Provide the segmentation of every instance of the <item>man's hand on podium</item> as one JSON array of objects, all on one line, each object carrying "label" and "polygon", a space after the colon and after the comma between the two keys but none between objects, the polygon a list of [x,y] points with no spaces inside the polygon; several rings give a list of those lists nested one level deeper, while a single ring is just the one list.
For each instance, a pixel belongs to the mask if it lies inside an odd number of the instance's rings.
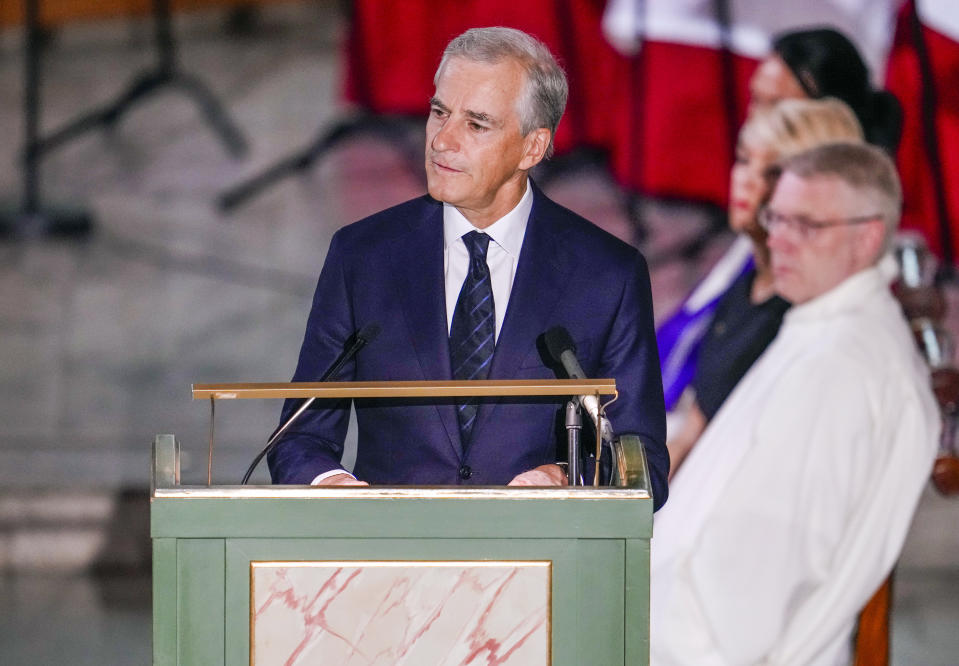
[{"label": "man's hand on podium", "polygon": [[[513,486],[564,486],[568,485],[566,474],[559,465],[547,464],[521,474],[515,477],[508,485]],[[320,486],[369,486],[367,482],[359,480],[346,473],[339,473],[325,478],[314,484]]]},{"label": "man's hand on podium", "polygon": [[352,475],[345,473],[333,475],[322,480],[315,485],[322,486],[369,486],[367,482],[356,479]]},{"label": "man's hand on podium", "polygon": [[538,467],[518,475],[507,485],[512,486],[564,486],[568,485],[567,475],[559,465],[551,464],[546,464]]}]

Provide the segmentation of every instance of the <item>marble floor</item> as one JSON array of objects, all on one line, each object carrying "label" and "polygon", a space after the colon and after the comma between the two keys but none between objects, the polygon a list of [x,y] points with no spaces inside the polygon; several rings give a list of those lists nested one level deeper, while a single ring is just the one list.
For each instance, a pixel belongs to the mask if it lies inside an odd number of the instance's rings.
[{"label": "marble floor", "polygon": [[[149,576],[129,575],[124,577],[21,575],[0,577],[0,599],[5,600],[8,611],[0,616],[0,663],[24,666],[42,666],[67,663],[77,666],[144,666],[150,663],[151,619]],[[955,631],[959,618],[956,601],[959,590],[959,572],[943,570],[933,572],[912,570],[898,574],[895,587],[895,605],[891,642],[891,663],[895,666],[956,666],[959,653],[959,638]]]},{"label": "marble floor", "polygon": [[[335,1],[284,4],[263,13],[252,32],[228,32],[222,11],[176,17],[182,67],[208,83],[251,145],[244,159],[232,159],[188,98],[170,88],[138,104],[110,131],[92,131],[48,155],[41,166],[43,197],[48,204],[84,207],[95,217],[96,231],[83,241],[34,237],[0,243],[0,499],[73,489],[88,499],[91,515],[105,515],[96,498],[148,487],[150,444],[157,433],[175,433],[184,451],[184,482],[205,480],[209,406],[190,399],[192,382],[286,381],[292,373],[315,281],[332,233],[347,222],[422,193],[421,166],[410,161],[406,144],[392,145],[374,136],[358,136],[332,149],[312,168],[279,183],[227,216],[216,208],[216,195],[310,142],[319,131],[352,114],[339,100],[340,46],[344,24]],[[141,572],[99,575],[20,571],[2,540],[12,518],[0,508],[0,664],[145,664],[150,660],[149,580]],[[894,649],[896,664],[959,664],[959,552],[954,548],[957,507],[929,493],[910,541],[910,558],[897,583]],[[71,26],[52,35],[43,63],[43,129],[50,131],[83,111],[111,101],[152,59],[148,21],[123,20]],[[640,245],[650,259],[657,316],[668,312],[732,241],[728,234],[713,235],[693,257],[682,257],[673,250],[702,235],[712,222],[706,211],[678,204],[643,202],[640,208],[647,233]],[[214,482],[235,483],[276,423],[279,405],[270,401],[240,401],[218,407]],[[22,42],[19,31],[0,31],[0,198],[15,206],[20,188]],[[635,241],[635,227],[623,204],[623,195],[598,167],[586,166],[550,181],[546,189],[552,197],[627,240]],[[140,509],[127,511],[121,529],[142,530],[147,513]],[[420,129],[406,132],[410,146],[421,142]]]}]

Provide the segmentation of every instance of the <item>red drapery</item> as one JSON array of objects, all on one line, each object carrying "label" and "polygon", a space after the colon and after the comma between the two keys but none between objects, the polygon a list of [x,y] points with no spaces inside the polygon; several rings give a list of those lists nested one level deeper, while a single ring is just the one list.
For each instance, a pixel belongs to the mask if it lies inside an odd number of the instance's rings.
[{"label": "red drapery", "polygon": [[[424,114],[433,91],[432,79],[444,47],[451,38],[473,26],[502,25],[522,29],[540,38],[562,62],[571,82],[568,108],[555,138],[558,156],[583,145],[608,151],[610,173],[624,188],[653,196],[690,199],[726,207],[729,172],[733,159],[727,107],[723,90],[722,55],[717,49],[659,41],[646,41],[637,57],[622,56],[607,43],[600,29],[604,0],[458,0],[405,0],[401,3],[355,0],[346,52],[345,98],[369,111],[386,114]],[[902,101],[905,111],[904,139],[898,157],[906,198],[903,226],[923,231],[935,251],[942,251],[928,162],[921,138],[919,73],[905,8],[900,17],[888,70],[888,86]],[[946,183],[959,182],[959,43],[929,28],[924,28],[939,92],[937,119]],[[732,59],[735,127],[743,121],[748,97],[748,81],[758,61],[733,54]],[[959,186],[948,190],[952,227],[959,226]],[[959,257],[959,228],[952,239]]]},{"label": "red drapery", "polygon": [[[921,87],[919,60],[910,24],[912,7],[910,3],[899,14],[895,40],[887,68],[887,86],[902,103],[904,111],[903,137],[898,154],[898,165],[904,192],[903,228],[916,229],[926,237],[932,250],[942,256],[943,240],[938,217],[933,175],[923,137]],[[925,25],[922,29],[934,75],[936,94],[935,123],[938,134],[938,144],[941,157],[946,200],[952,238],[953,257],[959,257],[959,153],[959,42]]]}]

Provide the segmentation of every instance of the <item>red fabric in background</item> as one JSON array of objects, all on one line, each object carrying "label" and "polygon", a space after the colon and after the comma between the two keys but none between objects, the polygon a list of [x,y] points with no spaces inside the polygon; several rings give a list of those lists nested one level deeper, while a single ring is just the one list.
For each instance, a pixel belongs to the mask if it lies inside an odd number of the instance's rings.
[{"label": "red fabric in background", "polygon": [[346,61],[344,93],[346,99],[373,113],[421,114],[425,117],[429,99],[433,92],[432,77],[445,43],[442,39],[442,30],[431,17],[431,6],[440,4],[432,0],[405,0],[401,3],[372,0],[356,0],[352,5],[349,34],[346,45]]},{"label": "red fabric in background", "polygon": [[476,0],[470,3],[473,8],[470,26],[503,25],[528,32],[544,42],[565,69],[569,81],[570,95],[565,114],[555,138],[556,152],[560,154],[581,146],[608,148],[613,138],[608,114],[600,109],[607,109],[610,90],[615,86],[616,66],[619,56],[602,35],[600,25],[605,0]]},{"label": "red fabric in background", "polygon": [[[570,79],[570,101],[556,137],[557,156],[584,145],[608,151],[611,174],[624,187],[647,195],[695,200],[726,207],[728,199],[728,176],[733,158],[722,88],[721,54],[712,48],[653,41],[645,43],[638,57],[626,58],[610,48],[599,28],[605,0],[405,0],[401,3],[355,0],[346,56],[345,98],[369,111],[384,114],[425,114],[433,90],[432,79],[443,49],[450,39],[472,26],[501,25],[519,28],[540,38],[562,62]],[[887,71],[887,85],[901,101],[905,111],[903,141],[897,158],[905,193],[903,227],[921,231],[941,256],[942,246],[928,161],[922,142],[919,69],[908,21],[908,6],[901,13]],[[946,184],[959,182],[959,44],[939,32],[924,28],[938,88],[937,122]],[[737,104],[736,127],[744,120],[748,96],[748,81],[758,61],[733,55]],[[952,225],[959,228],[959,186],[946,187]],[[959,229],[953,229],[954,256],[959,256]]]},{"label": "red fabric in background", "polygon": [[390,3],[377,0],[357,0],[353,5],[350,35],[347,44],[345,94],[347,100],[375,113],[426,114],[428,100],[433,92],[432,80],[444,47],[454,37],[471,27],[501,25],[526,31],[543,41],[564,66],[570,80],[570,97],[566,113],[555,138],[557,152],[562,153],[582,145],[607,147],[611,140],[608,115],[590,113],[596,96],[607,97],[614,80],[617,55],[602,36],[599,25],[605,0],[461,0],[455,3],[438,0],[405,0],[401,3]]},{"label": "red fabric in background", "polygon": [[[671,43],[650,41],[645,43],[637,57],[621,60],[612,102],[605,105],[615,127],[611,158],[611,168],[616,179],[629,189],[653,196],[689,199],[725,206],[728,202],[729,176],[734,156],[722,86],[722,55],[716,49]],[[748,102],[748,82],[759,61],[733,55],[736,107],[735,128],[739,127],[744,119]]]},{"label": "red fabric in background", "polygon": [[[919,230],[928,241],[931,249],[941,257],[943,246],[929,161],[923,142],[920,69],[910,26],[910,7],[906,6],[899,16],[896,34],[887,69],[887,86],[897,97],[904,107],[904,122],[902,142],[897,157],[904,193],[903,228]],[[925,26],[923,31],[933,69],[938,100],[936,118],[949,216],[951,222],[953,257],[959,257],[959,43]]]},{"label": "red fabric in background", "polygon": [[[625,187],[649,195],[692,199],[725,206],[728,198],[728,176],[732,161],[722,90],[721,56],[715,49],[659,42],[646,42],[638,58],[624,58],[605,41],[600,26],[605,0],[464,0],[454,3],[437,0],[406,0],[402,3],[356,0],[347,48],[346,99],[374,113],[424,114],[433,91],[432,78],[443,48],[450,39],[472,26],[501,25],[522,29],[542,40],[561,61],[570,79],[570,100],[555,140],[558,156],[582,146],[605,149],[610,154],[610,167],[616,180]],[[736,126],[743,120],[748,98],[748,81],[757,62],[734,55],[738,109]]]}]

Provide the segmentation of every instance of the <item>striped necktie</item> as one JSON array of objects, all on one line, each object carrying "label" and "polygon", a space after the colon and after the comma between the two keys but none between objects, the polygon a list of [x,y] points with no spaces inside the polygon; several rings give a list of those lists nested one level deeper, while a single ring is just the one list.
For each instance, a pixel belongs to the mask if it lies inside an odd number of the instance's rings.
[{"label": "striped necktie", "polygon": [[[487,251],[490,239],[488,235],[473,230],[462,237],[470,255],[469,270],[459,295],[453,314],[450,336],[451,364],[454,380],[484,379],[488,377],[495,344],[495,326],[494,305],[490,273],[486,260]],[[469,442],[478,407],[478,398],[472,397],[457,403],[457,412],[462,444],[465,448]]]}]

